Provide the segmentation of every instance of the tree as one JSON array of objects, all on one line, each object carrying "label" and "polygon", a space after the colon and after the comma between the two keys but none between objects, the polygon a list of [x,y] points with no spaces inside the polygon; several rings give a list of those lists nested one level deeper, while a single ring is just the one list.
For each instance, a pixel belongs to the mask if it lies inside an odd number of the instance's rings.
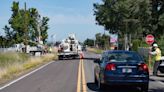
[{"label": "tree", "polygon": [[92,39],[87,38],[84,42],[84,45],[93,46],[94,46],[94,40]]},{"label": "tree", "polygon": [[[16,43],[24,42],[24,41],[29,39],[28,36],[29,32],[28,31],[29,26],[30,16],[29,12],[25,9],[19,9],[19,2],[15,2],[14,0],[12,7],[12,13],[13,11],[11,18],[9,19],[9,23],[15,34],[15,39]],[[26,6],[25,7],[26,9]]]},{"label": "tree", "polygon": [[2,36],[0,36],[0,47],[4,47],[8,45],[5,44],[7,43],[6,39]]},{"label": "tree", "polygon": [[30,20],[31,27],[30,32],[31,38],[33,41],[37,41],[40,33],[41,39],[42,41],[43,39],[43,43],[46,43],[46,39],[48,38],[48,33],[47,32],[49,28],[48,25],[49,18],[47,17],[42,17],[41,19],[41,15],[38,13],[37,9],[34,8],[30,8],[32,9],[29,9],[31,17],[31,22]]},{"label": "tree", "polygon": [[109,45],[109,36],[105,34],[98,33],[95,35],[96,39],[96,45],[100,48],[104,49],[108,49]]},{"label": "tree", "polygon": [[8,46],[11,46],[14,42],[14,33],[10,28],[10,26],[9,28],[6,24],[5,27],[2,29],[5,31],[6,37],[5,35],[5,40],[9,41],[4,45]]},{"label": "tree", "polygon": [[96,3],[94,5],[94,14],[96,17],[97,24],[104,26],[105,29],[110,31],[112,33],[117,33],[122,35],[125,34],[129,34],[133,33],[135,35],[134,37],[138,36],[138,35],[143,33],[146,34],[150,34],[148,33],[154,34],[156,38],[160,38],[161,35],[164,34],[164,30],[163,32],[164,26],[164,1],[162,0],[102,0],[103,3],[100,4]]},{"label": "tree", "polygon": [[151,13],[152,19],[151,23],[152,27],[152,32],[155,36],[159,38],[161,35],[164,35],[164,29],[163,31],[164,27],[164,21],[163,23],[164,19],[164,1],[162,0],[151,0],[152,12],[151,10],[152,14]]},{"label": "tree", "polygon": [[[25,42],[23,43],[28,44],[29,41],[36,41],[34,42],[38,41],[38,38],[43,38],[41,39],[45,44],[47,37],[48,39],[48,33],[47,33],[49,26],[48,28],[48,24],[49,18],[47,17],[41,17],[41,16],[36,8],[32,8],[26,9],[26,2],[25,5],[24,9],[20,9],[19,6],[19,2],[16,2],[14,1],[11,8],[12,8],[12,15],[10,19],[9,18],[9,23],[11,26],[12,31],[9,32],[12,33],[13,37],[13,38],[15,42],[16,43]],[[9,29],[5,29],[7,33],[7,31]]]},{"label": "tree", "polygon": [[96,41],[94,42],[99,46],[97,47],[102,47],[103,43],[102,45],[102,40],[101,33],[96,33],[98,34],[95,34]]},{"label": "tree", "polygon": [[40,27],[41,31],[41,36],[44,44],[45,42],[46,44],[46,38],[47,40],[48,36],[47,30],[49,29],[48,24],[49,18],[47,17],[43,17],[42,20],[41,25],[41,29]]},{"label": "tree", "polygon": [[31,25],[30,30],[30,36],[32,41],[38,41],[39,36],[39,32],[40,24],[39,26],[40,22],[41,18],[40,20],[40,14],[38,12],[36,8],[32,8],[30,9],[29,10],[31,18],[30,23],[31,24],[30,27]]},{"label": "tree", "polygon": [[[162,0],[102,0],[103,3],[99,4],[100,3],[95,3],[94,6],[94,15],[96,16],[95,19],[97,22],[97,24],[102,26],[111,33],[115,33],[119,34],[119,40],[120,38],[120,37],[124,37],[124,40],[120,40],[125,42],[124,47],[126,48],[128,44],[130,44],[134,38],[134,40],[139,39],[143,40],[147,34],[152,34],[154,35],[156,39],[161,39],[161,36],[164,35],[164,1]],[[131,37],[130,33],[134,35]]]}]

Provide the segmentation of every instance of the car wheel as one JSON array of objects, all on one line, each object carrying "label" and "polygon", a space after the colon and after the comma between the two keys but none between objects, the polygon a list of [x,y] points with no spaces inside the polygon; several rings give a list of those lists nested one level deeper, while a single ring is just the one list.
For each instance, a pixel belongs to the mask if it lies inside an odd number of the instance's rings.
[{"label": "car wheel", "polygon": [[106,88],[104,84],[102,82],[101,84],[100,78],[98,82],[97,80],[98,84],[97,82],[98,86],[97,84],[99,90],[104,90]]},{"label": "car wheel", "polygon": [[144,92],[148,92],[149,85],[147,84],[141,86],[141,91]]},{"label": "car wheel", "polygon": [[62,56],[58,56],[58,60],[63,60],[63,57]]},{"label": "car wheel", "polygon": [[98,84],[98,82],[95,76],[95,81],[94,81],[97,87]]},{"label": "car wheel", "polygon": [[159,67],[159,71],[162,73],[164,73],[164,67]]}]

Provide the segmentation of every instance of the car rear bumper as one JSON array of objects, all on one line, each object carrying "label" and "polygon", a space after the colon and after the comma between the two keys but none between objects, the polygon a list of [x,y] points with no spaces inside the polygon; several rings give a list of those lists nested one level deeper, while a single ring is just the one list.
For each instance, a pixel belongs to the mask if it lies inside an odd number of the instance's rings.
[{"label": "car rear bumper", "polygon": [[150,82],[144,81],[105,81],[104,84],[109,85],[127,85],[128,87],[128,85],[132,86],[136,86],[145,85],[149,83]]},{"label": "car rear bumper", "polygon": [[149,76],[141,76],[138,75],[134,76],[123,76],[125,77],[121,76],[110,76],[106,77],[108,76],[104,77],[104,81],[102,83],[109,85],[142,85],[150,83],[149,82]]}]

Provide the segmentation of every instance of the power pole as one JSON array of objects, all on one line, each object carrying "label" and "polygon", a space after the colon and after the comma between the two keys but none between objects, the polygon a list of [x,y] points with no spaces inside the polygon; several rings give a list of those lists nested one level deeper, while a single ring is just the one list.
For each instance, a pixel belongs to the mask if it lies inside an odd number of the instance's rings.
[{"label": "power pole", "polygon": [[124,42],[125,50],[127,50],[128,37],[127,37],[128,25],[128,21],[126,21],[126,32],[124,36],[125,44]]},{"label": "power pole", "polygon": [[27,14],[26,5],[26,1],[24,4],[24,31],[25,43],[24,41],[25,45],[25,52],[27,52],[27,48],[28,42],[27,43],[28,35],[27,22]]},{"label": "power pole", "polygon": [[[124,42],[125,46],[124,44],[125,47],[125,50],[129,50],[129,45],[131,45],[132,39],[131,41],[132,36],[131,38],[131,33],[127,31],[129,31],[128,27],[129,29],[128,25],[129,27],[129,22],[133,22],[138,23],[140,22],[136,19],[126,19],[123,21],[127,24],[124,25],[126,26],[125,31],[126,31],[124,35],[125,44]],[[129,43],[129,44],[128,45],[128,43]]]},{"label": "power pole", "polygon": [[40,18],[39,16],[37,21],[38,21],[37,27],[38,33],[38,42],[40,45],[40,38],[41,40],[40,35],[40,20],[39,22]]}]

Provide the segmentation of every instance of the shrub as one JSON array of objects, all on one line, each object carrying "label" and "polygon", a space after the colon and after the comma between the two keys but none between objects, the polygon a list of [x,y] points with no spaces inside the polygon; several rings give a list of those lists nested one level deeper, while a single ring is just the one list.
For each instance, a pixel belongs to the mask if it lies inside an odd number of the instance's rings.
[{"label": "shrub", "polygon": [[132,50],[134,51],[138,51],[138,47],[140,46],[141,41],[137,39],[135,40],[133,40],[132,43],[133,43]]}]

